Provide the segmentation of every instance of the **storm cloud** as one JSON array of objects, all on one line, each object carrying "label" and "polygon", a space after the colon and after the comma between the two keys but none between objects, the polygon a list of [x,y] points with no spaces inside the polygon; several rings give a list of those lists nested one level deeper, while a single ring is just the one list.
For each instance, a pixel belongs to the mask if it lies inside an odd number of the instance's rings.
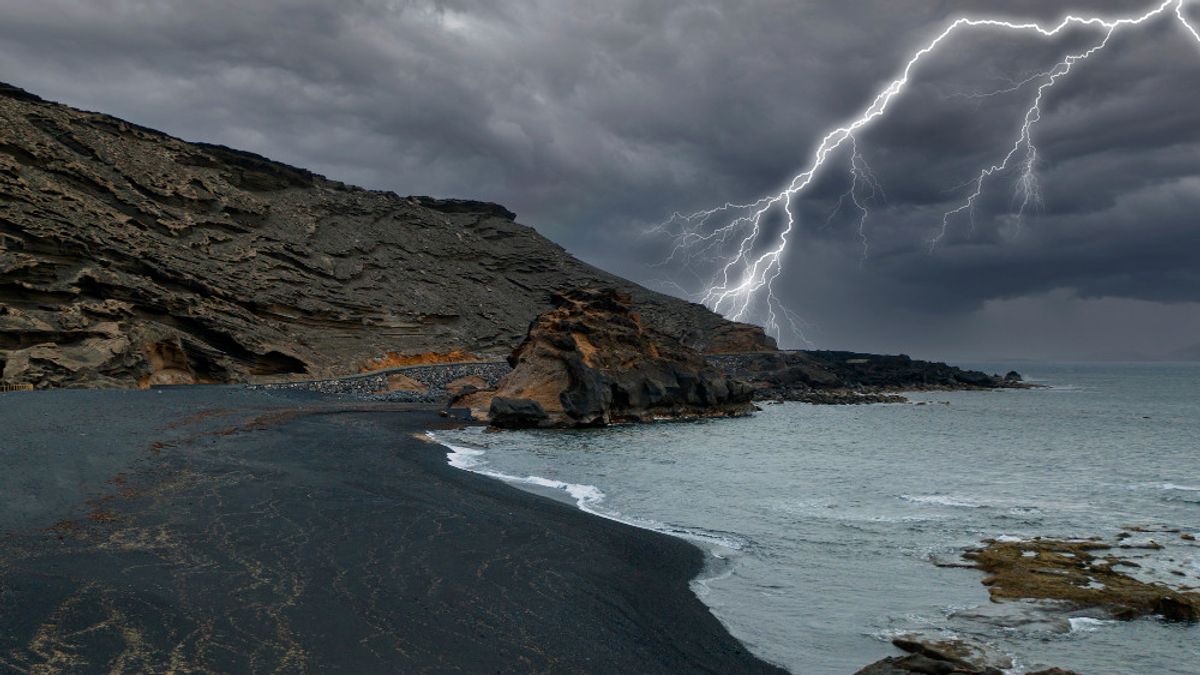
[{"label": "storm cloud", "polygon": [[[1154,2],[873,0],[526,1],[314,0],[37,0],[0,6],[0,79],[74,106],[111,113],[182,137],[247,149],[351,183],[408,194],[470,197],[504,203],[528,223],[585,260],[666,291],[698,283],[686,270],[656,266],[669,242],[643,233],[670,214],[777,192],[808,159],[824,130],[856,115],[916,49],[959,14],[1054,19],[1067,11],[1128,14]],[[1010,148],[1032,89],[984,99],[973,97],[1047,68],[1098,35],[1083,29],[1050,41],[981,30],[959,34],[920,68],[908,93],[858,140],[886,192],[866,222],[871,254],[863,261],[855,211],[832,212],[847,185],[846,157],[834,162],[797,206],[801,224],[778,284],[782,299],[808,322],[807,339],[822,347],[899,351],[942,358],[1164,354],[1200,341],[1200,45],[1168,18],[1123,34],[1051,92],[1036,132],[1044,205],[1020,224],[1012,216],[1013,176],[996,176],[972,222],[956,219],[942,245],[931,253],[927,242],[964,194],[960,186]]]}]

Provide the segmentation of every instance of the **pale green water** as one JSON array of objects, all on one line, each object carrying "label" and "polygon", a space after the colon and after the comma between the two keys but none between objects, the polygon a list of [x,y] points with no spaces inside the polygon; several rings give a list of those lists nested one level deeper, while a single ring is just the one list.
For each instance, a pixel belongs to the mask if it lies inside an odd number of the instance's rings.
[{"label": "pale green water", "polygon": [[[1200,673],[1200,628],[1148,619],[1122,623],[1090,620],[1100,615],[990,602],[976,570],[936,568],[930,560],[957,561],[962,548],[994,536],[1114,537],[1127,524],[1200,531],[1200,365],[1026,365],[1026,375],[1056,387],[1044,390],[931,394],[912,397],[932,404],[847,407],[769,406],[752,419],[624,427],[597,431],[482,434],[478,429],[441,434],[441,440],[467,450],[451,456],[456,463],[481,471],[530,478],[564,497],[566,488],[588,510],[689,536],[729,561],[694,586],[718,617],[757,654],[800,673],[847,673],[894,652],[886,638],[901,632],[966,636],[1016,660],[1016,673],[1043,663],[1088,673]],[[1200,547],[1173,534],[1151,534],[1168,548],[1141,560],[1146,577],[1200,587]]]}]

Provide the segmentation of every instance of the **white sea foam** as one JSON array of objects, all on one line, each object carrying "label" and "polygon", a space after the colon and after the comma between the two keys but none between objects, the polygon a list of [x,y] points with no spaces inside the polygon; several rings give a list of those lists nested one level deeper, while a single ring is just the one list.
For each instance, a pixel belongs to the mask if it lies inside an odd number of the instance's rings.
[{"label": "white sea foam", "polygon": [[1105,627],[1117,623],[1113,620],[1105,620],[1088,617],[1069,617],[1070,632],[1074,633],[1093,632],[1100,630]]},{"label": "white sea foam", "polygon": [[1194,492],[1200,492],[1200,486],[1195,486],[1181,485],[1173,483],[1163,483],[1160,487],[1164,490]]},{"label": "white sea foam", "polygon": [[450,466],[510,483],[528,485],[546,489],[563,491],[572,498],[578,508],[590,514],[632,526],[675,536],[708,546],[715,557],[722,558],[722,552],[736,552],[744,549],[747,543],[731,534],[673,525],[647,519],[630,518],[612,510],[599,507],[606,497],[605,493],[594,485],[571,483],[538,476],[515,476],[486,468],[485,450],[453,444],[431,432],[426,432],[427,437],[448,449],[447,458]]},{"label": "white sea foam", "polygon": [[[481,458],[484,454],[483,450],[447,445],[443,444],[451,450],[447,455],[448,460],[452,467],[469,470],[481,463]],[[427,434],[431,439],[441,443],[431,434]]]},{"label": "white sea foam", "polygon": [[1069,384],[1058,384],[1056,385],[1044,385],[1039,389],[1035,389],[1034,391],[1061,393],[1087,393],[1093,391],[1094,387],[1088,387]]},{"label": "white sea foam", "polygon": [[968,508],[982,508],[984,505],[974,501],[964,498],[945,495],[900,495],[900,498],[907,501],[920,504],[930,504],[940,506]]}]

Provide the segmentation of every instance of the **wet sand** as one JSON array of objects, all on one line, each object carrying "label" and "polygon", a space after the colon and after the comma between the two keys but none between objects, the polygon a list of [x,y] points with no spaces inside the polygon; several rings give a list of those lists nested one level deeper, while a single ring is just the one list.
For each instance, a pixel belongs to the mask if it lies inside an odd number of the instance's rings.
[{"label": "wet sand", "polygon": [[571,507],[447,465],[444,448],[418,439],[423,431],[447,424],[429,405],[350,402],[312,395],[253,392],[231,388],[190,388],[151,392],[57,392],[4,395],[0,400],[0,423],[12,432],[0,437],[0,463],[17,469],[0,478],[0,520],[5,530],[0,548],[0,671],[50,671],[394,672],[781,672],[749,655],[690,591],[689,582],[703,566],[703,553],[681,540],[587,515]]}]

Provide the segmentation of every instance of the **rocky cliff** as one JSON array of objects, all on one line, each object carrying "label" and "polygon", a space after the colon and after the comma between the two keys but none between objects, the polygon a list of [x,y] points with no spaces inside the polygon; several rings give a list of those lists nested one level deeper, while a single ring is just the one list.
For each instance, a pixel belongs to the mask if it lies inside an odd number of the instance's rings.
[{"label": "rocky cliff", "polygon": [[4,383],[31,383],[40,386],[129,386],[162,383],[231,382],[343,375],[417,354],[460,351],[503,356],[522,340],[531,321],[550,306],[551,293],[584,286],[610,286],[630,295],[650,326],[707,353],[775,348],[756,327],[730,323],[701,306],[654,293],[577,260],[496,204],[411,197],[353,187],[245,152],[183,141],[109,116],[74,110],[0,83],[0,369]]},{"label": "rocky cliff", "polygon": [[728,378],[697,351],[644,324],[629,296],[611,289],[585,289],[571,290],[553,297],[555,308],[540,315],[531,327],[528,336],[509,359],[513,369],[500,381],[496,390],[481,397],[488,401],[488,420],[496,427],[582,427],[683,417],[748,415],[753,411],[751,386]]}]

